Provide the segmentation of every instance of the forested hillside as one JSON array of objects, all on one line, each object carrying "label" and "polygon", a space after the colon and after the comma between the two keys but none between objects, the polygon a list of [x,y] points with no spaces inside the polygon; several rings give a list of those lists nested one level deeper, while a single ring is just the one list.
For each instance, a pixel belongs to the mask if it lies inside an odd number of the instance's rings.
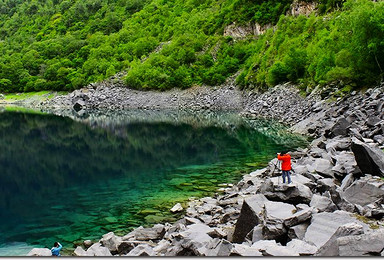
[{"label": "forested hillside", "polygon": [[[308,16],[290,16],[286,14],[293,0],[115,0],[0,0],[0,92],[47,90],[72,90],[93,82],[102,80],[122,70],[127,71],[126,83],[130,88],[163,90],[175,87],[186,88],[196,84],[219,85],[228,77],[239,71],[238,84],[244,88],[263,88],[288,81],[300,84],[305,87],[335,83],[348,90],[355,86],[361,87],[375,84],[382,78],[384,66],[384,3],[365,0],[317,0],[317,11]],[[261,25],[270,24],[275,26],[262,35],[237,38],[223,35],[225,28],[233,23],[244,25],[257,23]]]}]

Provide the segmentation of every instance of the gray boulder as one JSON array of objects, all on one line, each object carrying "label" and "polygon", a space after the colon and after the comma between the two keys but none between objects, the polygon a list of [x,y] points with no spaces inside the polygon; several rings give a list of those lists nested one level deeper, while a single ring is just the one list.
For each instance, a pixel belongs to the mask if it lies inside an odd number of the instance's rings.
[{"label": "gray boulder", "polygon": [[384,177],[384,152],[377,147],[366,144],[362,142],[356,138],[352,138],[352,144],[351,148],[355,156],[356,161],[358,166],[364,174],[368,174],[380,176]]},{"label": "gray boulder", "polygon": [[322,193],[329,190],[333,187],[336,187],[335,180],[336,179],[330,178],[322,178],[324,179],[319,179],[317,182],[317,191]]},{"label": "gray boulder", "polygon": [[233,245],[228,241],[224,239],[220,240],[218,240],[218,243],[214,243],[217,245],[211,246],[210,246],[206,253],[206,256],[229,256],[233,247]]},{"label": "gray boulder", "polygon": [[26,255],[29,256],[52,256],[52,253],[50,249],[44,248],[34,248]]},{"label": "gray boulder", "polygon": [[112,256],[112,255],[108,248],[102,246],[100,242],[94,244],[89,248],[88,248],[87,252],[91,254],[93,256]]},{"label": "gray boulder", "polygon": [[356,174],[360,172],[360,170],[357,165],[354,154],[350,152],[343,151],[338,154],[334,156],[334,160],[336,160],[336,163],[332,170],[337,176],[344,176],[349,173]]},{"label": "gray boulder", "polygon": [[295,226],[308,220],[311,218],[313,209],[312,207],[307,207],[307,208],[300,210],[299,210],[291,216],[288,218],[284,220],[284,224],[286,227],[290,227]]},{"label": "gray boulder", "polygon": [[317,247],[309,244],[308,243],[298,239],[294,239],[289,242],[288,242],[286,247],[301,256],[309,256],[314,255],[317,251]]},{"label": "gray boulder", "polygon": [[326,130],[325,132],[325,136],[328,137],[333,137],[341,135],[341,136],[345,136],[347,135],[347,131],[350,126],[350,122],[344,117],[340,117],[336,122],[331,128]]},{"label": "gray boulder", "polygon": [[143,245],[139,245],[130,251],[126,256],[155,256],[156,254],[152,247],[146,244],[141,244]]},{"label": "gray boulder", "polygon": [[288,236],[290,239],[294,239],[296,238],[300,240],[303,240],[308,227],[310,224],[309,222],[305,222],[298,225],[290,227],[288,231]]},{"label": "gray boulder", "polygon": [[320,158],[316,158],[313,164],[309,166],[307,166],[310,170],[311,172],[315,172],[323,176],[328,177],[334,178],[334,174],[332,171],[333,166],[334,166],[328,159]]},{"label": "gray boulder", "polygon": [[194,255],[201,256],[205,255],[207,250],[207,246],[212,242],[212,238],[207,234],[213,231],[213,229],[208,226],[204,224],[192,224],[194,225],[187,226],[186,230],[179,233],[179,238],[181,238],[180,242],[182,242],[182,247],[188,251],[193,252]]},{"label": "gray boulder", "polygon": [[343,194],[343,196],[348,202],[362,206],[365,206],[379,199],[383,198],[384,194],[384,190],[381,189],[370,183],[366,181],[361,180],[357,180],[351,185],[347,188]]},{"label": "gray boulder", "polygon": [[300,255],[293,250],[293,249],[282,246],[278,244],[277,244],[275,240],[262,240],[253,244],[251,247],[257,249],[261,252],[263,256],[298,256]]},{"label": "gray boulder", "polygon": [[235,228],[232,239],[232,242],[238,243],[242,243],[245,237],[254,227],[260,223],[260,214],[263,209],[264,203],[268,201],[268,200],[264,195],[260,194],[256,194],[256,195],[245,198],[242,207],[239,218],[236,223]]},{"label": "gray boulder", "polygon": [[308,228],[304,237],[304,241],[311,243],[317,247],[320,248],[326,244],[331,238],[335,233],[339,227],[345,224],[350,223],[356,223],[361,224],[356,219],[352,217],[352,214],[344,211],[336,211],[332,213],[324,212],[312,215],[311,223]]},{"label": "gray boulder", "polygon": [[343,179],[340,187],[343,191],[347,188],[353,183],[355,179],[352,173],[351,173],[344,177],[344,179]]},{"label": "gray boulder", "polygon": [[383,228],[369,233],[356,236],[348,236],[342,237],[337,239],[337,242],[339,250],[339,256],[379,256],[384,249],[384,232]]},{"label": "gray boulder", "polygon": [[290,203],[294,204],[303,203],[309,203],[312,197],[312,193],[309,187],[300,183],[283,184],[279,184],[275,185],[271,182],[267,182],[261,187],[260,191],[266,197],[271,200],[276,200]]},{"label": "gray boulder", "polygon": [[316,254],[316,256],[338,256],[339,254],[339,249],[337,241],[338,238],[346,236],[350,236],[359,235],[364,233],[363,226],[359,224],[353,223],[348,223],[339,227],[337,230],[327,242],[323,246],[319,248]]},{"label": "gray boulder", "polygon": [[173,213],[184,211],[183,210],[183,208],[180,203],[177,203],[177,204],[169,210]]},{"label": "gray boulder", "polygon": [[165,226],[161,224],[157,224],[150,228],[146,228],[140,227],[135,229],[134,232],[134,237],[136,240],[143,241],[154,240],[158,240],[162,239],[166,231],[165,230]]},{"label": "gray boulder", "polygon": [[78,246],[74,251],[74,256],[94,256],[92,252],[88,252],[83,249],[82,247]]},{"label": "gray boulder", "polygon": [[332,212],[336,210],[337,210],[337,206],[333,203],[331,199],[326,197],[315,194],[314,194],[310,203],[310,206],[315,208],[319,210],[319,212]]},{"label": "gray boulder", "polygon": [[260,224],[256,226],[255,226],[251,232],[250,233],[250,241],[251,239],[252,243],[254,243],[260,240],[264,240],[263,231],[263,226],[264,225]]},{"label": "gray boulder", "polygon": [[93,244],[91,240],[85,240],[83,243],[83,245],[87,248],[91,246]]},{"label": "gray boulder", "polygon": [[111,253],[113,254],[117,253],[118,249],[117,250],[118,244],[122,241],[121,237],[116,236],[113,231],[108,233],[102,236],[102,238],[100,241],[100,242],[104,247],[108,248]]},{"label": "gray boulder", "polygon": [[275,239],[280,237],[286,234],[288,230],[287,230],[285,224],[284,226],[284,221],[291,219],[293,215],[296,211],[296,209],[293,205],[285,203],[269,201],[270,202],[265,202],[263,214],[264,218],[263,219],[263,235],[265,239]]},{"label": "gray boulder", "polygon": [[241,244],[233,244],[232,250],[231,251],[230,256],[262,256],[262,254],[257,248],[253,248],[249,246]]},{"label": "gray boulder", "polygon": [[171,247],[171,243],[167,240],[164,239],[160,241],[153,249],[156,255],[165,254],[167,250],[167,249]]}]

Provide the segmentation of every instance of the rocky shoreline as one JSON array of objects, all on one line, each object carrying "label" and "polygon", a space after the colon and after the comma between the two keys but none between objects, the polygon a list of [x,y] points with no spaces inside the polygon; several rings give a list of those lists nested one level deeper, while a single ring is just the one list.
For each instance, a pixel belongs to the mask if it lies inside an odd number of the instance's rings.
[{"label": "rocky shoreline", "polygon": [[[92,86],[93,91],[78,90],[65,97],[60,97],[40,105],[53,108],[72,107],[79,113],[87,108],[110,107],[128,108],[132,107],[146,109],[162,109],[162,104],[168,104],[170,108],[222,109],[226,108],[239,110],[245,117],[271,117],[291,125],[291,130],[314,138],[308,148],[291,151],[293,169],[292,184],[283,184],[275,167],[277,160],[272,160],[267,167],[245,175],[239,183],[223,187],[213,196],[190,201],[188,208],[182,210],[181,205],[175,205],[172,211],[185,211],[185,217],[174,223],[158,224],[150,228],[138,227],[125,236],[117,236],[112,232],[106,234],[97,242],[86,241],[75,249],[73,255],[80,256],[302,256],[384,256],[384,250],[384,151],[384,86],[370,89],[364,93],[354,92],[335,101],[323,100],[316,94],[303,98],[293,86],[286,85],[278,86],[262,94],[239,91],[230,84],[225,87],[215,89],[209,94],[200,96],[187,94],[178,95],[174,101],[168,99],[171,95],[164,93],[148,93],[144,95],[158,95],[156,100],[144,106],[140,103],[118,102],[119,93],[112,97],[98,99],[103,91],[111,91],[110,87]],[[50,255],[49,249],[33,249],[28,255]],[[234,98],[226,101],[221,97]],[[196,101],[185,97],[196,97]]]}]

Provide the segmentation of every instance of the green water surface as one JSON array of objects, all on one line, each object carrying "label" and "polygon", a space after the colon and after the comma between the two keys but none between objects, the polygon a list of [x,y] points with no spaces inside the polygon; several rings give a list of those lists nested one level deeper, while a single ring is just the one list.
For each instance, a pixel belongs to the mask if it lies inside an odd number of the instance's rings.
[{"label": "green water surface", "polygon": [[181,115],[177,113],[167,116],[160,112],[131,116],[130,112],[87,115],[79,118],[40,113],[3,111],[0,116],[0,255],[24,255],[33,247],[52,247],[54,241],[60,241],[67,250],[86,239],[97,240],[105,233],[112,231],[119,235],[127,234],[134,227],[151,225],[157,223],[172,222],[180,218],[182,213],[173,214],[168,210],[179,202],[185,205],[190,197],[210,196],[218,189],[219,184],[236,182],[245,174],[265,166],[278,151],[306,145],[304,138],[286,133],[283,126],[264,120],[248,121],[231,112],[199,117],[195,114]]}]

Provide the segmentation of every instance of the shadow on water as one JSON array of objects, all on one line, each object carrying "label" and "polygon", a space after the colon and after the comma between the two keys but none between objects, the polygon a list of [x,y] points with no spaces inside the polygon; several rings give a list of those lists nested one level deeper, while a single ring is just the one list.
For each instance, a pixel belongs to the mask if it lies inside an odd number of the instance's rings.
[{"label": "shadow on water", "polygon": [[74,117],[6,111],[0,114],[0,229],[2,233],[0,240],[0,249],[10,243],[24,243],[46,247],[51,247],[54,241],[58,240],[71,247],[73,242],[99,238],[103,234],[110,231],[123,235],[132,228],[142,225],[150,225],[154,223],[175,221],[180,215],[170,214],[169,209],[178,202],[185,203],[189,197],[211,196],[220,183],[228,183],[238,181],[243,174],[264,166],[281,149],[292,149],[306,143],[303,138],[286,133],[283,127],[269,121],[246,121],[233,113],[210,114],[206,115],[155,112],[151,113],[134,111],[104,112],[96,111],[84,117]]}]

